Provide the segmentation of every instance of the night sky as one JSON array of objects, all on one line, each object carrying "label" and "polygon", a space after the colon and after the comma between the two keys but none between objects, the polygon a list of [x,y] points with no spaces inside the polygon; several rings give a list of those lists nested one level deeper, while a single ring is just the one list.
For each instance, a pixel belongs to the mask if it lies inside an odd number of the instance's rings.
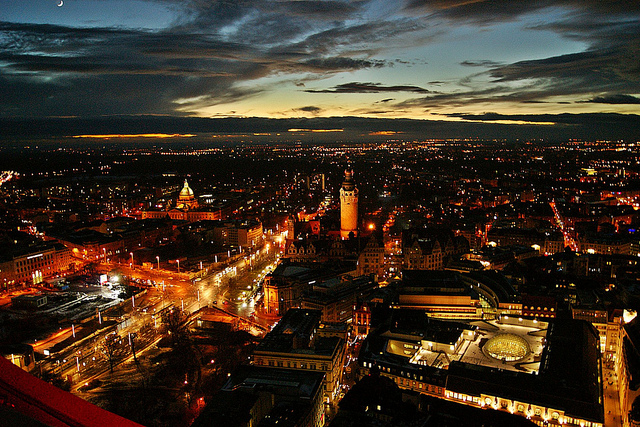
[{"label": "night sky", "polygon": [[[573,0],[561,1],[465,0],[282,1],[252,0],[223,1],[205,0],[62,0],[13,0],[0,0],[0,118],[99,117],[118,115],[147,115],[207,117],[314,118],[336,117],[424,119],[442,121],[522,124],[531,122],[542,128],[569,116],[580,122],[640,113],[640,1]],[[632,129],[640,123],[637,116],[625,116]]]}]

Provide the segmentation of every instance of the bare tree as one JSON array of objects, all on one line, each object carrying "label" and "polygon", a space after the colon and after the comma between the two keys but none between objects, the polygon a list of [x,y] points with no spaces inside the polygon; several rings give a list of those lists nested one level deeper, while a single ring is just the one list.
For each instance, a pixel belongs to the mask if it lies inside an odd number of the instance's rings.
[{"label": "bare tree", "polygon": [[129,340],[134,362],[137,366],[139,364],[137,359],[136,354],[135,341],[137,337],[137,334],[135,333],[130,333],[129,336]]},{"label": "bare tree", "polygon": [[187,319],[183,312],[175,308],[172,308],[163,314],[163,323],[166,328],[168,333],[171,337],[172,346],[175,347],[181,343],[189,340],[187,328]]},{"label": "bare tree", "polygon": [[113,374],[114,365],[118,343],[119,336],[114,332],[106,335],[104,339],[100,345],[100,350],[103,354],[109,363],[110,367],[110,373]]},{"label": "bare tree", "polygon": [[188,317],[180,310],[173,308],[165,313],[163,317],[163,322],[171,339],[176,370],[178,372],[184,373],[184,385],[183,389],[187,396],[188,403],[191,404],[193,397],[200,389],[202,378],[202,354],[199,348],[193,341],[187,325],[188,321]]}]

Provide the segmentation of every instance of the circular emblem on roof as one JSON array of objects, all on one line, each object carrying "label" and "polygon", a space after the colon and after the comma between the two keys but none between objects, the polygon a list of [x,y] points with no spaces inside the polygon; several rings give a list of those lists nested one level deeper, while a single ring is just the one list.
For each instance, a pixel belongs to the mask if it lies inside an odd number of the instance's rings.
[{"label": "circular emblem on roof", "polygon": [[506,362],[517,362],[527,357],[531,352],[529,345],[523,337],[513,334],[499,334],[488,340],[483,347],[484,354],[494,359]]}]

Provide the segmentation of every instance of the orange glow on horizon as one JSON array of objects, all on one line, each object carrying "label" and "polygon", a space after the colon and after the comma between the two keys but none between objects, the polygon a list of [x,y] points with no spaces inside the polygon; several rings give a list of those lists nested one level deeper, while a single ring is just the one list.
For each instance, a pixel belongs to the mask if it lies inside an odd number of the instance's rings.
[{"label": "orange glow on horizon", "polygon": [[153,133],[148,134],[107,134],[85,135],[76,135],[72,138],[95,138],[99,139],[122,138],[166,138],[189,137],[193,137],[197,135],[191,134],[173,134]]},{"label": "orange glow on horizon", "polygon": [[374,132],[369,132],[369,134],[367,135],[374,136],[389,136],[399,134],[401,134],[405,132],[393,131],[376,131]]},{"label": "orange glow on horizon", "polygon": [[499,124],[516,125],[535,125],[550,126],[558,124],[553,122],[538,122],[534,121],[514,120],[510,120],[506,119],[502,120],[476,120],[468,119],[460,121],[462,122],[485,123]]},{"label": "orange glow on horizon", "polygon": [[289,131],[287,132],[308,132],[317,133],[336,132],[342,132],[345,130],[343,129],[302,129],[292,128],[287,130]]}]

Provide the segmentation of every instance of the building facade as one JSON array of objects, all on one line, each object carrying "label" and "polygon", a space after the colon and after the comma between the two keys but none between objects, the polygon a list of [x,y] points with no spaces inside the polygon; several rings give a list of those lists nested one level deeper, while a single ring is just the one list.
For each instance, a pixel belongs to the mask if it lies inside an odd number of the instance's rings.
[{"label": "building facade", "polygon": [[160,210],[154,209],[142,211],[141,216],[142,219],[164,219],[168,217],[173,220],[180,221],[193,222],[207,220],[219,220],[227,218],[232,212],[231,206],[225,205],[221,205],[216,207],[200,206],[193,191],[189,186],[185,178],[184,185],[179,194],[174,207]]},{"label": "building facade", "polygon": [[[402,389],[474,407],[507,412],[527,418],[539,426],[558,425],[604,427],[598,334],[587,322],[574,320],[558,323],[503,316],[499,321],[464,323],[430,319],[424,313],[402,310],[393,310],[390,318],[368,336],[362,346],[359,359],[359,377],[370,374],[374,370],[391,379]],[[576,348],[581,349],[581,357],[575,358]]]},{"label": "building facade", "polygon": [[325,374],[323,386],[325,403],[332,403],[339,395],[341,377],[345,356],[345,339],[335,336],[323,336],[321,330],[321,312],[316,310],[292,309],[287,312],[276,326],[263,339],[254,352],[254,365],[283,369],[321,372]]},{"label": "building facade", "polygon": [[39,245],[32,245],[24,248],[20,248],[5,257],[5,261],[0,261],[0,290],[8,290],[25,285],[37,285],[43,283],[45,279],[62,275],[75,271],[76,267],[76,263],[70,250],[62,244],[43,243]]}]

